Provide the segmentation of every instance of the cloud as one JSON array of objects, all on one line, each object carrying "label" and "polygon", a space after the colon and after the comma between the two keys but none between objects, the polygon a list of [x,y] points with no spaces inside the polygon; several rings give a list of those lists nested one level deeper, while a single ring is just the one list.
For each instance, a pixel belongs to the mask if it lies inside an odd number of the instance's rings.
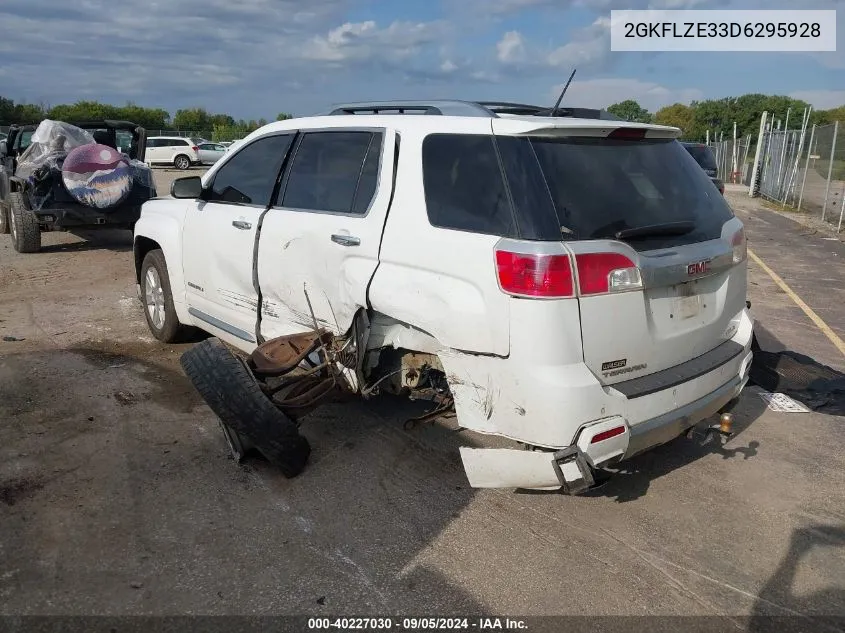
[{"label": "cloud", "polygon": [[[627,78],[607,78],[578,81],[577,76],[570,86],[564,99],[565,103],[573,106],[597,108],[604,108],[627,99],[633,99],[645,108],[652,112],[664,106],[678,102],[687,103],[693,100],[700,100],[705,96],[700,90],[693,88],[673,89],[656,83]],[[551,100],[556,99],[563,88],[563,84],[553,86],[548,95]]]},{"label": "cloud", "polygon": [[517,31],[510,31],[505,33],[500,41],[496,44],[498,61],[505,63],[510,63],[524,60],[525,54],[525,48],[522,35]]},{"label": "cloud", "polygon": [[824,110],[835,108],[845,105],[845,90],[806,90],[804,91],[797,91],[789,93],[789,97],[802,100],[812,105],[815,109]]},{"label": "cloud", "polygon": [[598,18],[590,25],[574,33],[571,41],[549,53],[547,57],[548,64],[553,67],[592,66],[600,66],[610,58],[610,21],[608,17],[603,16]]},{"label": "cloud", "polygon": [[449,29],[448,23],[442,21],[413,23],[396,21],[381,30],[373,20],[359,23],[346,23],[329,31],[327,35],[313,37],[308,43],[303,52],[303,58],[319,61],[334,62],[362,61],[379,58],[387,62],[394,62],[405,59],[418,52],[420,48],[440,41]]},{"label": "cloud", "polygon": [[696,9],[724,6],[730,4],[731,0],[449,0],[455,7],[463,9],[468,5],[476,11],[502,18],[508,15],[546,9],[554,10],[560,12],[574,8],[580,8],[596,11],[654,9]]}]

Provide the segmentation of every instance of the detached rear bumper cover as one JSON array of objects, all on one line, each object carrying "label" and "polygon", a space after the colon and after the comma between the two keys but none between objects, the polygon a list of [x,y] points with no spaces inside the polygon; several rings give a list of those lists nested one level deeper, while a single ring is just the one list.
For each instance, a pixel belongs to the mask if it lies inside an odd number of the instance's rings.
[{"label": "detached rear bumper cover", "polygon": [[[480,449],[461,447],[460,452],[470,486],[477,488],[520,488],[544,490],[563,489],[574,494],[592,486],[592,474],[584,471],[584,464],[590,470],[617,459],[625,459],[678,437],[691,427],[718,412],[739,395],[747,382],[752,355],[749,351],[745,356],[738,372],[731,380],[707,395],[678,409],[631,427],[623,418],[616,416],[592,423],[581,429],[575,446],[557,452],[510,449]],[[593,445],[592,440],[597,434],[621,426],[625,427],[625,432]]]}]

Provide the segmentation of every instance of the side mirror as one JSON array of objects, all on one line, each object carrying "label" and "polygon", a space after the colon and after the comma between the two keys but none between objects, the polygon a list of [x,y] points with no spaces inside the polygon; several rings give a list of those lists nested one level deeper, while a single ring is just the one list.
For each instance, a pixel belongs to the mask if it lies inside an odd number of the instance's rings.
[{"label": "side mirror", "polygon": [[202,182],[200,177],[195,176],[185,177],[174,180],[171,186],[171,196],[174,198],[191,199],[195,199],[200,197],[202,193]]}]

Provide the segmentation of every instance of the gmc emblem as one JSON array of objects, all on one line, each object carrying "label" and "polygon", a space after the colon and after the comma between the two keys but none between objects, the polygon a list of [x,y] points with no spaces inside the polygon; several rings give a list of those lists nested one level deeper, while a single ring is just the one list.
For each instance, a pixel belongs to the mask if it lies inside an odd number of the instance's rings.
[{"label": "gmc emblem", "polygon": [[687,274],[690,276],[703,274],[709,272],[710,268],[710,260],[706,260],[702,261],[689,264],[687,268]]}]

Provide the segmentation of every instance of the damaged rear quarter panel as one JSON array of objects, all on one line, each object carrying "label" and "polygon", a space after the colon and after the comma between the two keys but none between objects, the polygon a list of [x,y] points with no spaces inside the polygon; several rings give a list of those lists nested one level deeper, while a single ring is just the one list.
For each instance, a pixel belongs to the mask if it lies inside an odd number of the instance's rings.
[{"label": "damaged rear quarter panel", "polygon": [[583,362],[577,299],[542,301],[511,298],[510,310],[512,320],[510,355],[506,358],[448,350],[439,353],[455,403],[459,423],[462,427],[483,433],[493,434],[547,448],[563,448],[572,443],[579,428],[585,423],[624,411],[625,399],[608,394]]},{"label": "damaged rear quarter panel", "polygon": [[[510,321],[508,296],[499,289],[494,252],[500,237],[434,227],[428,219],[422,164],[423,132],[403,131],[395,195],[385,227],[378,267],[369,290],[370,303],[374,310],[428,333],[446,347],[502,356],[508,355]],[[491,133],[489,119],[457,119],[453,122],[445,118],[443,132]]]}]

